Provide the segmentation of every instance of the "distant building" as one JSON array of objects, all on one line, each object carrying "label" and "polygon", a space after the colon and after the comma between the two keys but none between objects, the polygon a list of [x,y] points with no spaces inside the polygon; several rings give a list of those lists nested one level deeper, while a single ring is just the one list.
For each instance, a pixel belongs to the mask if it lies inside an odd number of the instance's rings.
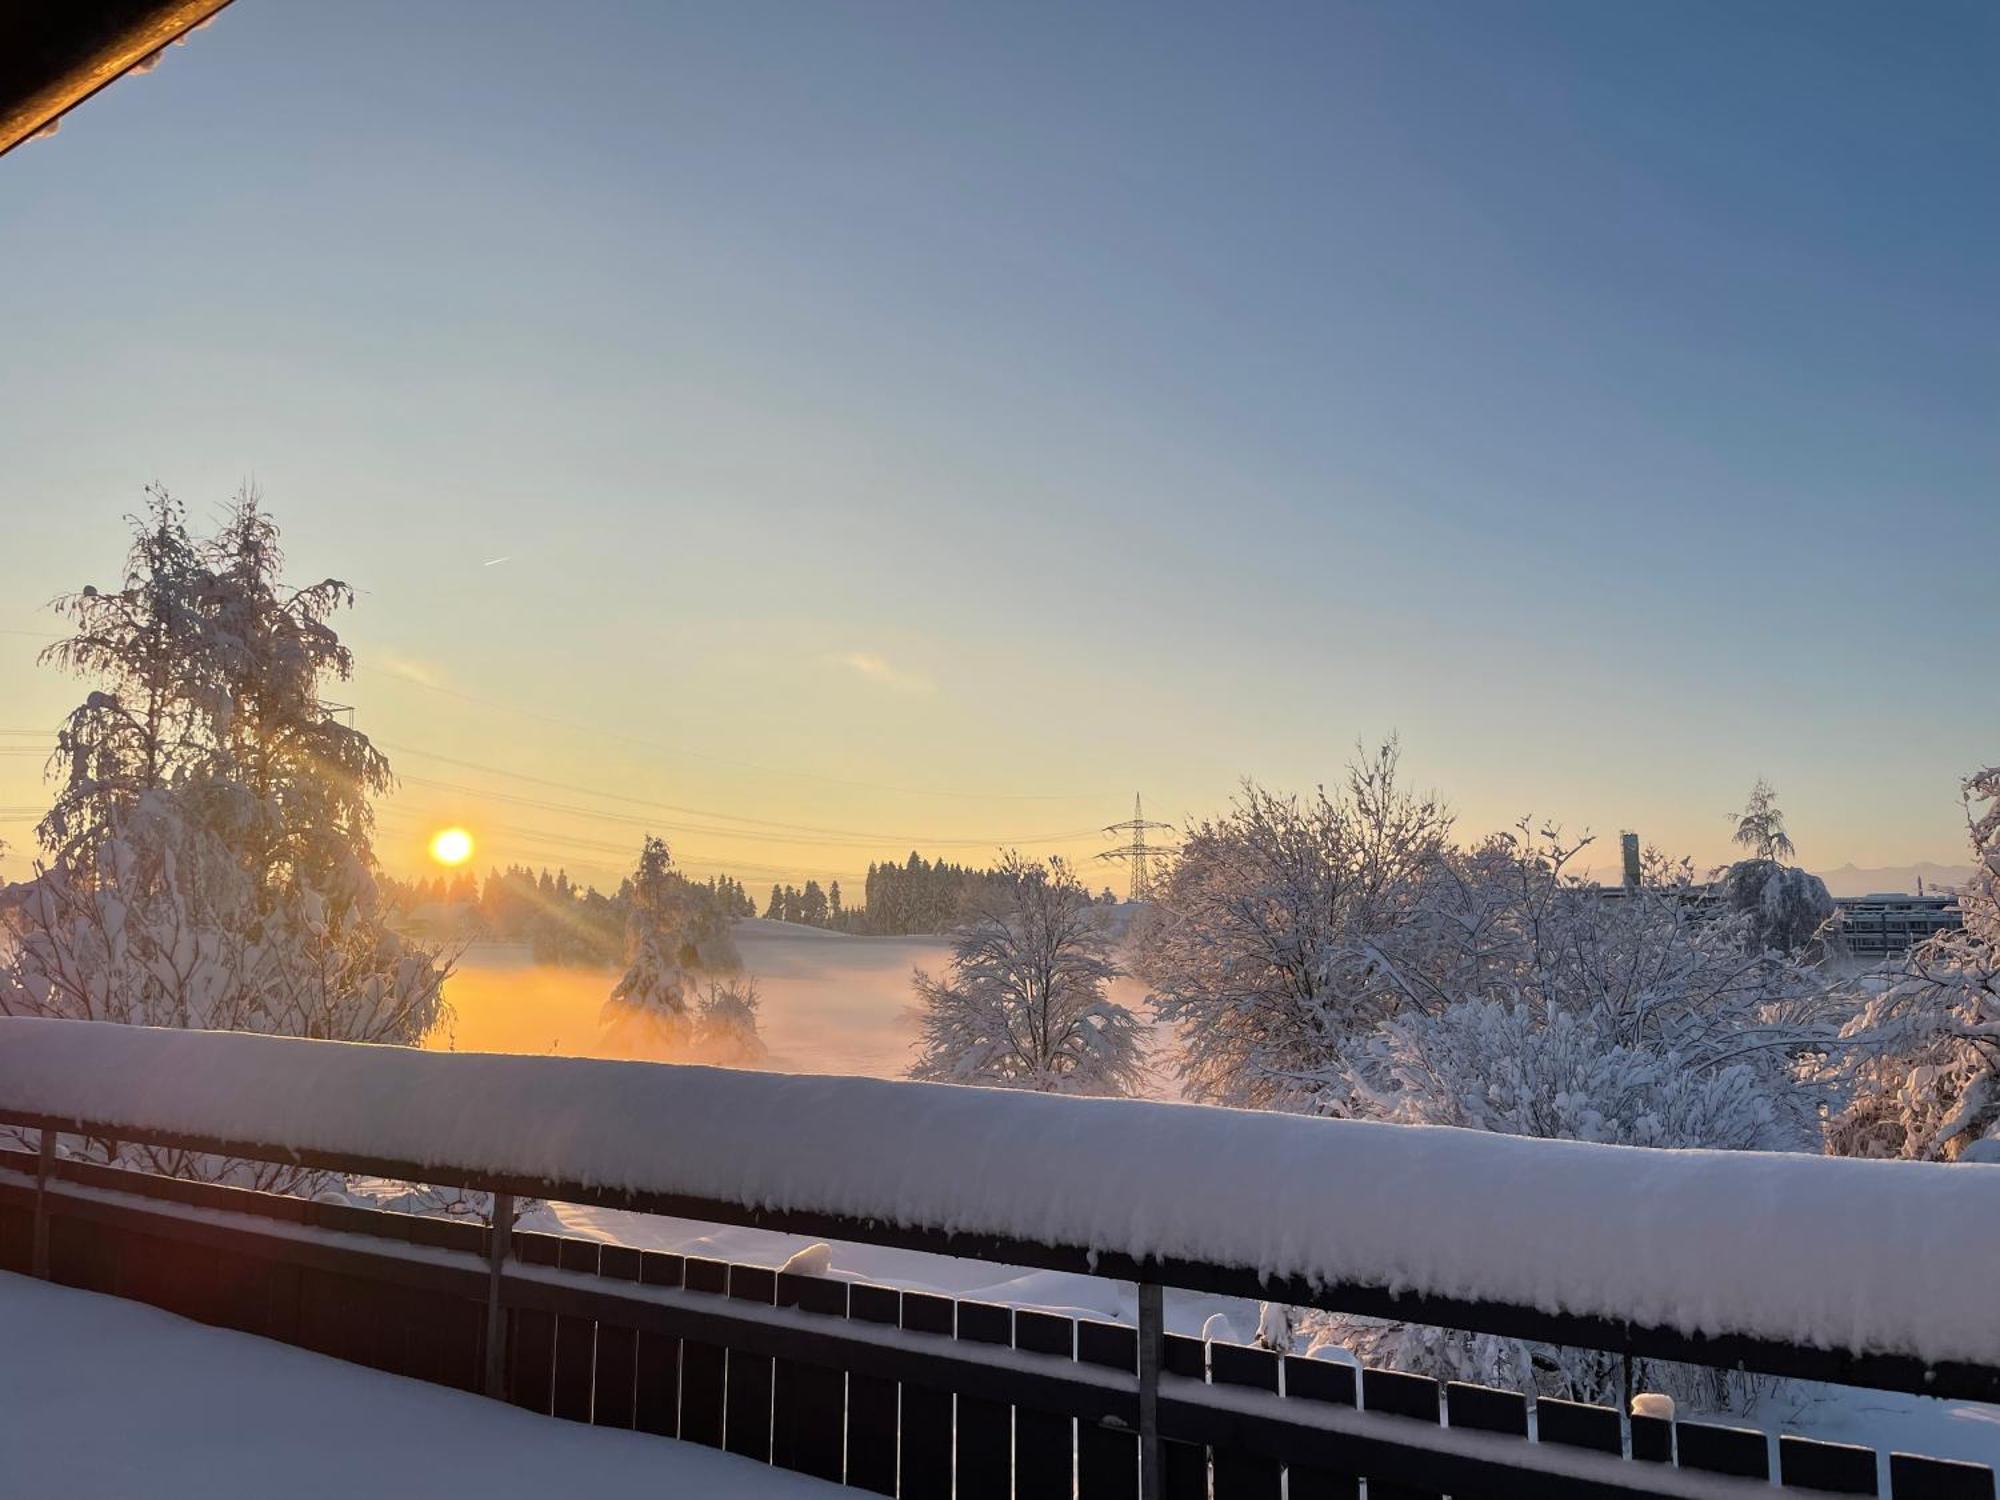
[{"label": "distant building", "polygon": [[1962,918],[1956,894],[1922,894],[1879,893],[1857,898],[1836,898],[1836,929],[1849,954],[1858,959],[1898,958],[1932,935],[1962,927]]},{"label": "distant building", "polygon": [[1636,890],[1642,881],[1643,875],[1639,836],[1636,832],[1625,831],[1620,834],[1623,883],[1627,890]]}]

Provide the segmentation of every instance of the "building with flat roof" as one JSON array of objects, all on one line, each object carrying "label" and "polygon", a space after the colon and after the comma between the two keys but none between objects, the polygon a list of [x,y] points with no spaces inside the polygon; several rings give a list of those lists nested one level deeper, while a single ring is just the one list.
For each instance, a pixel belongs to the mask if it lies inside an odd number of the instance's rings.
[{"label": "building with flat roof", "polygon": [[1849,956],[1859,959],[1898,958],[1933,935],[1962,927],[1962,918],[1956,894],[1931,894],[1876,893],[1862,897],[1836,898],[1836,931]]}]

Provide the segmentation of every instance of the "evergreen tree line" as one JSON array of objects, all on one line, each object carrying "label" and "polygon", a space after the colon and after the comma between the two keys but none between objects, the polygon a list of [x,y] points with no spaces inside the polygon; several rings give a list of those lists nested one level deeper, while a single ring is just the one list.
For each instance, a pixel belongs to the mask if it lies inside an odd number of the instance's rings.
[{"label": "evergreen tree line", "polygon": [[[490,869],[483,881],[469,871],[404,882],[385,877],[381,880],[390,905],[406,923],[416,920],[421,908],[442,906],[452,910],[454,936],[528,945],[536,963],[582,965],[616,964],[623,957],[634,886],[629,875],[610,896],[589,885],[573,882],[565,870],[511,865],[504,870]],[[662,876],[682,905],[714,913],[722,922],[756,914],[756,904],[739,881],[725,875],[700,882],[671,869]]]},{"label": "evergreen tree line", "polygon": [[[421,926],[432,908],[450,909],[449,936],[528,945],[540,963],[591,965],[616,963],[623,952],[632,888],[629,876],[611,896],[571,879],[565,870],[514,865],[488,871],[483,880],[469,870],[406,881],[381,877],[386,902],[405,926]],[[939,859],[932,862],[913,850],[906,860],[869,864],[865,906],[850,906],[839,882],[773,883],[762,912],[741,881],[723,874],[700,882],[673,870],[666,877],[694,903],[704,903],[727,921],[752,916],[858,935],[927,935],[953,932],[989,897],[1016,879],[1004,868],[976,868]],[[1108,905],[1116,899],[1107,888],[1095,900]]]},{"label": "evergreen tree line", "polygon": [[[768,918],[863,935],[943,934],[956,930],[995,892],[1012,886],[1020,876],[1009,867],[976,868],[939,859],[932,863],[913,850],[905,861],[870,862],[865,880],[863,906],[846,906],[837,880],[823,893],[815,881],[808,881],[802,890],[774,883],[764,914]],[[1096,899],[1105,905],[1115,899],[1108,889]]]}]

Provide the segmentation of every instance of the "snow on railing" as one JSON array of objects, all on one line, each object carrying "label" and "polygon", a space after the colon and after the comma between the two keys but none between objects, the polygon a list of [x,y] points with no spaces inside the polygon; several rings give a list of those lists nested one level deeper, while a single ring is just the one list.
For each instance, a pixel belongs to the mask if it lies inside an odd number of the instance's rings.
[{"label": "snow on railing", "polygon": [[2000,1302],[1953,1291],[1985,1284],[2000,1231],[2000,1167],[1849,1160],[1763,1153],[1652,1150],[1140,1101],[1066,1098],[959,1087],[582,1059],[445,1053],[251,1035],[0,1017],[0,1116],[118,1127],[477,1175],[654,1195],[1078,1249],[1140,1261],[1171,1260],[1668,1329],[1696,1337],[1742,1336],[1870,1355],[2000,1365]]}]

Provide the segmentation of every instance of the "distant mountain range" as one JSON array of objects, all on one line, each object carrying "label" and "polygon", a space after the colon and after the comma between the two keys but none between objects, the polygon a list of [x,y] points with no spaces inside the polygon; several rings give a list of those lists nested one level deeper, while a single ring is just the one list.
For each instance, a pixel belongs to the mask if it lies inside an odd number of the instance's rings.
[{"label": "distant mountain range", "polygon": [[1974,870],[1969,866],[1922,862],[1908,866],[1876,868],[1862,868],[1849,863],[1835,869],[1815,871],[1835,897],[1861,896],[1880,893],[1915,893],[1919,877],[1926,892],[1936,888],[1963,886],[1971,877]]}]

